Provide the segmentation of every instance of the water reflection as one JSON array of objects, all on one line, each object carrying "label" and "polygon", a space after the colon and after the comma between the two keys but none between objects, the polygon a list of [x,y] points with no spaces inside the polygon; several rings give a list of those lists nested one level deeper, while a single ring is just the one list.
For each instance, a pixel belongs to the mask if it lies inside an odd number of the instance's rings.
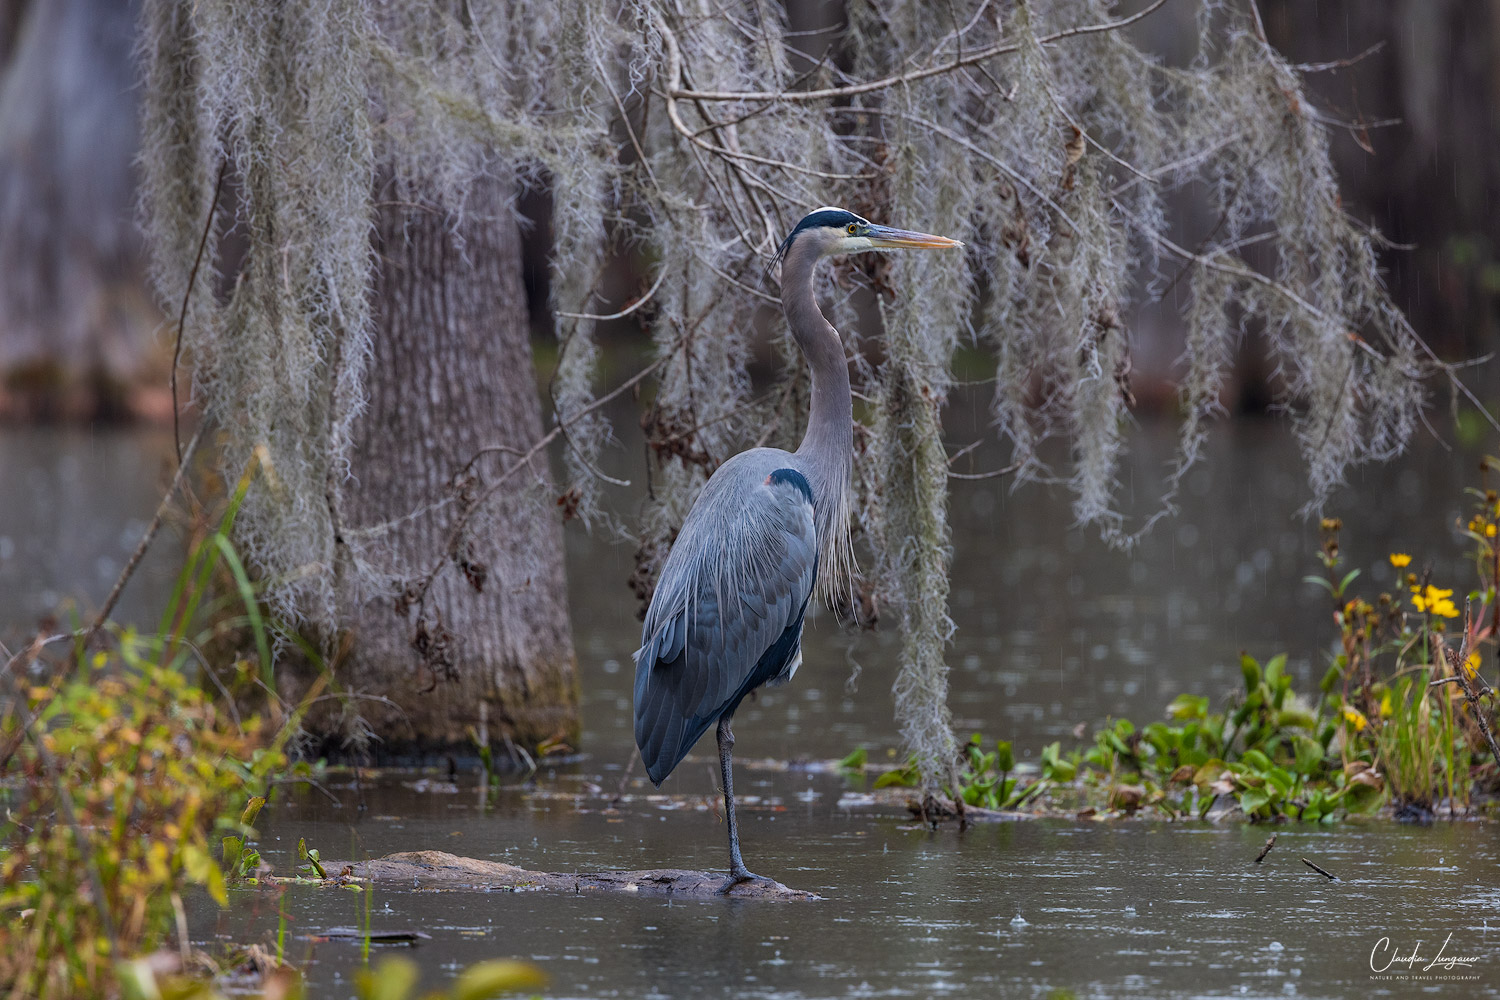
[{"label": "water reflection", "polygon": [[[88,614],[103,601],[153,515],[171,470],[172,441],[170,432],[135,429],[90,430],[40,427],[0,429],[0,604],[0,640],[11,642],[26,636],[44,618],[76,610]],[[131,624],[155,623],[181,558],[181,547],[170,529],[163,532],[116,609],[116,619]]]}]

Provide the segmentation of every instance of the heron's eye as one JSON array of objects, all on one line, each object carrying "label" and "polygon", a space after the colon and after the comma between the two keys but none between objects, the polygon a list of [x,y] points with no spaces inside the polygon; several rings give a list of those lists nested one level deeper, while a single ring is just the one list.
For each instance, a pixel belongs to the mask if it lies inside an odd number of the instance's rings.
[{"label": "heron's eye", "polygon": [[846,228],[847,233],[852,236],[857,234],[859,224],[850,222]]}]

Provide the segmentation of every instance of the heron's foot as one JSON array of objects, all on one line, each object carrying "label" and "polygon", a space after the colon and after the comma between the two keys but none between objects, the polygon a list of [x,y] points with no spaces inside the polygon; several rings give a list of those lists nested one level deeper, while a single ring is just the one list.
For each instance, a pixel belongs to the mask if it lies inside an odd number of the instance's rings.
[{"label": "heron's foot", "polygon": [[730,877],[716,889],[718,894],[727,895],[738,885],[749,882],[758,882],[766,884],[777,884],[774,879],[752,873],[745,868],[731,873]]}]

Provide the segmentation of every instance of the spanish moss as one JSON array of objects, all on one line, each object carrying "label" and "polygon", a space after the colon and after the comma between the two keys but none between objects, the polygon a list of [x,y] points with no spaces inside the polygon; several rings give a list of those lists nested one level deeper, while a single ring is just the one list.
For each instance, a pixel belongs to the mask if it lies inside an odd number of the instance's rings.
[{"label": "spanish moss", "polygon": [[[1257,334],[1276,367],[1276,390],[1307,467],[1308,510],[1317,510],[1356,465],[1400,452],[1423,406],[1421,345],[1382,285],[1373,236],[1344,213],[1329,158],[1330,119],[1311,104],[1298,72],[1266,43],[1250,3],[1178,0],[1145,13],[1196,25],[1197,56],[1172,67],[1145,50],[1105,0],[1045,0],[849,6],[844,61],[824,59],[804,76],[780,4],[751,0],[708,6],[677,0],[624,0],[612,15],[583,0],[384,5],[352,0],[293,5],[203,0],[147,0],[145,209],[162,301],[180,300],[222,162],[234,180],[217,228],[244,241],[234,275],[219,249],[207,264],[220,293],[195,297],[183,331],[201,404],[220,430],[224,473],[236,477],[262,445],[274,472],[253,489],[239,521],[241,541],[285,620],[331,626],[342,590],[389,597],[426,571],[384,564],[376,531],[337,551],[338,519],[371,327],[371,222],[377,201],[417,185],[461,213],[466,183],[483,174],[549,192],[554,207],[551,291],[560,359],[550,390],[573,512],[594,520],[609,506],[598,459],[612,439],[599,407],[597,319],[628,309],[649,325],[659,365],[647,420],[653,498],[635,526],[645,591],[705,477],[734,452],[760,443],[794,447],[806,412],[806,379],[794,351],[783,343],[777,384],[757,391],[747,371],[762,329],[782,337],[772,259],[788,229],[811,207],[840,203],[878,222],[944,233],[969,243],[968,256],[913,255],[824,271],[823,301],[845,338],[866,410],[857,437],[854,520],[866,549],[857,572],[845,543],[824,558],[824,595],[872,587],[904,631],[896,713],[931,789],[946,782],[955,751],[947,707],[948,454],[941,425],[955,347],[970,342],[994,353],[994,429],[1009,449],[1015,484],[1052,477],[1069,485],[1075,519],[1120,546],[1149,526],[1120,510],[1116,472],[1127,447],[1132,310],[1183,281],[1182,431],[1176,465],[1163,471],[1161,510],[1170,510],[1181,475],[1197,461],[1239,338]],[[600,281],[612,247],[647,265],[635,300],[606,302]],[[539,490],[523,475],[503,479],[506,490]],[[508,476],[504,462],[479,465],[488,480]]]}]

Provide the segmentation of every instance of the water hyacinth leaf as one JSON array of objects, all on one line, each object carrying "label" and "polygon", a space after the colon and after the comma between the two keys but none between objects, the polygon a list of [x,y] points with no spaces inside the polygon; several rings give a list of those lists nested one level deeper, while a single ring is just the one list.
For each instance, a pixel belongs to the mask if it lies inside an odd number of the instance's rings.
[{"label": "water hyacinth leaf", "polygon": [[1167,712],[1172,719],[1185,720],[1201,720],[1207,717],[1209,705],[1209,700],[1207,696],[1195,695],[1185,693],[1177,696],[1167,707]]},{"label": "water hyacinth leaf", "polygon": [[1076,766],[1071,762],[1061,758],[1060,742],[1053,742],[1044,747],[1041,754],[1044,777],[1063,782],[1072,782],[1076,776]]},{"label": "water hyacinth leaf", "polygon": [[1242,755],[1241,759],[1244,764],[1258,772],[1265,772],[1271,768],[1272,763],[1266,755],[1259,750],[1252,749],[1247,751]]},{"label": "water hyacinth leaf", "polygon": [[1279,710],[1276,717],[1276,725],[1280,728],[1300,728],[1312,731],[1317,727],[1317,720],[1315,715],[1307,709],[1296,707]]},{"label": "water hyacinth leaf", "polygon": [[913,787],[920,782],[920,773],[915,762],[911,761],[902,767],[888,771],[880,775],[873,784],[874,790],[892,786],[907,787]]},{"label": "water hyacinth leaf", "polygon": [[864,768],[868,760],[868,753],[866,747],[859,747],[838,762],[837,769],[858,771]]},{"label": "water hyacinth leaf", "polygon": [[1275,789],[1278,798],[1289,794],[1295,783],[1293,776],[1282,768],[1273,766],[1264,773],[1267,785]]},{"label": "water hyacinth leaf", "polygon": [[1271,794],[1262,788],[1252,788],[1239,793],[1238,798],[1241,809],[1248,815],[1252,815],[1267,805],[1271,798]]},{"label": "water hyacinth leaf", "polygon": [[1323,746],[1316,741],[1304,736],[1296,736],[1294,740],[1296,768],[1297,772],[1305,777],[1313,777],[1323,770],[1324,751]]},{"label": "water hyacinth leaf", "polygon": [[1246,691],[1252,693],[1258,688],[1262,681],[1262,674],[1260,665],[1255,659],[1247,654],[1242,654],[1240,664]]}]

